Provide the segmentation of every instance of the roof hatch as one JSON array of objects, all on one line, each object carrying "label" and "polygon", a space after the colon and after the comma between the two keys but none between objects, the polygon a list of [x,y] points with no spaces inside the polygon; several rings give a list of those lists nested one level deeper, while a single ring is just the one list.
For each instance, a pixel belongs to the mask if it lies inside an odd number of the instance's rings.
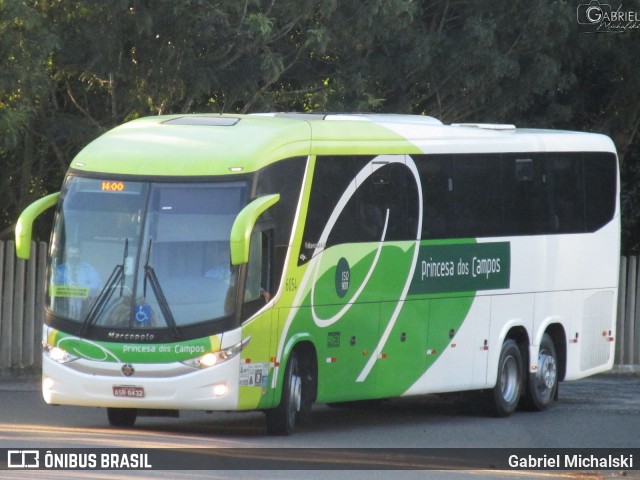
[{"label": "roof hatch", "polygon": [[164,121],[163,124],[174,125],[206,126],[235,126],[240,120],[240,118],[234,117],[212,116],[204,116],[191,115],[187,116],[179,117]]},{"label": "roof hatch", "polygon": [[512,124],[499,124],[477,123],[455,123],[450,126],[459,127],[464,127],[477,128],[491,130],[515,130],[516,126]]}]

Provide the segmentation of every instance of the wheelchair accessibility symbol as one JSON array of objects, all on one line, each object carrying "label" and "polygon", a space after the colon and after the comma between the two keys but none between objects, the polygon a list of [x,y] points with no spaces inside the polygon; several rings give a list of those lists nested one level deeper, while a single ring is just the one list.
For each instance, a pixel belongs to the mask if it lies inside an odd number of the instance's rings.
[{"label": "wheelchair accessibility symbol", "polygon": [[149,325],[151,322],[151,306],[147,304],[137,305],[135,308],[135,313],[134,317],[135,321],[138,326]]}]

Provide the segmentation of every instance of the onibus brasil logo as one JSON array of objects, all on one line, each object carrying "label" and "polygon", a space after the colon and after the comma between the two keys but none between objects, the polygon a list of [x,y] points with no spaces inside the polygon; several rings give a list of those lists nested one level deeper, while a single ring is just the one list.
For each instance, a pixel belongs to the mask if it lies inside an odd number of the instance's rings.
[{"label": "onibus brasil logo", "polygon": [[59,470],[90,469],[126,470],[141,469],[153,469],[148,453],[130,452],[108,450],[102,451],[80,449],[76,451],[69,451],[65,449],[47,449],[44,453],[39,449],[12,449],[7,451],[7,469],[48,469]]}]

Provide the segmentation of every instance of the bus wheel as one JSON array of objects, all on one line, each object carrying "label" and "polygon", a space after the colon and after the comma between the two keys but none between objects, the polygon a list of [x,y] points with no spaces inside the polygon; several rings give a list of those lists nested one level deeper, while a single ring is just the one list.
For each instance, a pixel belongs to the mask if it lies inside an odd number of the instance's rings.
[{"label": "bus wheel", "polygon": [[133,408],[113,408],[109,407],[107,410],[107,415],[110,426],[123,427],[132,427],[136,421],[137,415],[137,409]]},{"label": "bus wheel", "polygon": [[514,412],[518,405],[522,388],[523,366],[521,354],[516,342],[511,339],[507,339],[503,344],[499,359],[496,385],[493,390],[489,392],[490,395],[491,413],[499,417],[505,417]]},{"label": "bus wheel", "polygon": [[548,334],[544,334],[541,341],[538,356],[537,369],[535,372],[528,375],[528,382],[526,395],[524,398],[524,406],[532,410],[542,411],[548,408],[554,401],[558,387],[558,368],[556,350],[553,342],[551,338]]},{"label": "bus wheel", "polygon": [[300,370],[300,365],[295,351],[291,356],[286,366],[282,392],[282,397],[279,406],[266,411],[266,417],[267,431],[269,435],[290,435],[294,430],[301,410],[303,393],[302,390],[302,376]]}]

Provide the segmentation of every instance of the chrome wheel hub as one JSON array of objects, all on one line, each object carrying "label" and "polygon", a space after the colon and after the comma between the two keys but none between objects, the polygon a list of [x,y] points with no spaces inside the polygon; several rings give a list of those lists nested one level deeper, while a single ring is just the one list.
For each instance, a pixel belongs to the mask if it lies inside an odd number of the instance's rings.
[{"label": "chrome wheel hub", "polygon": [[539,361],[538,377],[540,386],[546,389],[551,389],[555,385],[557,376],[557,365],[555,360],[552,356],[548,355],[544,352],[540,352]]}]

